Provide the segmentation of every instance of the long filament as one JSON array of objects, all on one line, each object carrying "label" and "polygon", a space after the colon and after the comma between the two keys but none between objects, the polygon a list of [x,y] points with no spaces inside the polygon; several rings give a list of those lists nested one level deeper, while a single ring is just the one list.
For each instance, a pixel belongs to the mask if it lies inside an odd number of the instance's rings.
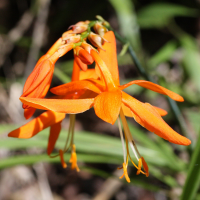
[{"label": "long filament", "polygon": [[126,162],[126,152],[124,142],[123,134],[120,120],[118,117],[118,125],[121,139],[123,151],[124,161],[125,164]]}]

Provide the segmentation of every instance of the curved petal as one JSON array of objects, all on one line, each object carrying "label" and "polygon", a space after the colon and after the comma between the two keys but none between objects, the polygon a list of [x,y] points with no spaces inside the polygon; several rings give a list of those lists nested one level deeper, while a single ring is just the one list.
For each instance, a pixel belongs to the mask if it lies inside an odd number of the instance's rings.
[{"label": "curved petal", "polygon": [[[35,88],[39,86],[42,82],[52,70],[51,69],[55,66],[49,60],[45,60],[41,62],[40,62],[38,66],[36,66],[36,67],[33,71],[29,76],[26,81],[24,88],[27,88],[27,90],[24,89],[24,91],[22,95],[22,97],[26,96],[32,92]],[[29,87],[26,86],[29,85]]]},{"label": "curved petal", "polygon": [[74,57],[73,65],[73,69],[72,74],[71,81],[77,81],[81,79],[79,78],[80,76],[80,69],[76,61],[75,62],[75,58]]},{"label": "curved petal", "polygon": [[100,86],[98,87],[97,84],[96,86],[92,80],[88,79],[89,80],[75,81],[68,83],[55,87],[50,90],[51,92],[57,95],[66,95],[67,93],[78,92],[80,90],[87,89],[85,90],[90,90],[94,92],[99,93],[101,92],[103,88],[99,88]]},{"label": "curved petal", "polygon": [[34,119],[29,122],[28,123],[13,131],[8,134],[9,137],[14,137],[27,139],[32,137],[44,129],[52,125],[61,121],[65,118],[65,114],[63,113],[58,113],[50,111],[48,111],[41,114],[41,115]]},{"label": "curved petal", "polygon": [[114,124],[119,114],[121,107],[121,105],[122,95],[120,90],[115,90],[117,91],[109,92],[104,92],[97,96],[94,101],[94,109],[97,116],[103,120],[109,123]]},{"label": "curved petal", "polygon": [[[135,118],[135,114],[131,111],[129,107],[125,106],[122,102],[122,109],[126,117],[131,117]],[[164,116],[167,115],[167,111],[165,111],[165,110],[155,106],[150,105],[149,103],[144,103],[148,105],[148,104],[154,108],[158,112],[160,116]]]},{"label": "curved petal", "polygon": [[116,41],[115,36],[113,32],[111,31],[110,31],[106,33],[105,32],[104,37],[108,42],[105,42],[102,47],[105,51],[101,49],[97,49],[99,50],[99,56],[102,58],[109,70],[116,85],[119,85],[119,76],[118,65],[117,58]]},{"label": "curved petal", "polygon": [[30,107],[26,109],[24,109],[24,115],[25,119],[30,119],[28,118],[32,117],[36,110],[35,108]]},{"label": "curved petal", "polygon": [[131,85],[136,84],[140,86],[156,92],[162,94],[166,95],[173,99],[173,100],[182,102],[184,101],[183,97],[182,97],[179,95],[163,87],[151,82],[143,80],[135,80],[121,86],[119,86],[119,89],[123,90],[124,89],[130,86]]},{"label": "curved petal", "polygon": [[54,124],[53,124],[50,129],[49,139],[48,141],[47,154],[49,155],[51,154],[53,150],[55,145],[60,133],[61,129],[61,123],[62,121],[59,122]]},{"label": "curved petal", "polygon": [[86,71],[87,71],[88,66],[86,65],[88,64],[83,63],[80,58],[76,55],[74,55],[74,62],[76,62],[76,63],[79,67],[81,70]]},{"label": "curved petal", "polygon": [[182,136],[169,127],[169,125],[165,123],[165,122],[160,116],[158,112],[149,104],[144,104],[127,94],[123,92],[122,93],[122,100],[125,105],[130,108],[135,115],[135,120],[140,124],[150,131],[167,140],[170,142],[177,144],[184,145],[188,145],[192,142],[190,140],[183,136]]},{"label": "curved petal", "polygon": [[[34,90],[30,93],[29,92],[28,97],[33,98],[44,98],[46,95],[50,87],[53,75],[53,68],[47,75],[44,80],[40,83],[38,87],[34,88],[36,89]],[[24,110],[25,108],[29,108],[30,107],[24,104],[23,105]]]},{"label": "curved petal", "polygon": [[98,65],[100,72],[101,70],[101,75],[102,75],[106,85],[109,91],[110,91],[116,88],[116,85],[114,81],[110,72],[105,63],[96,51],[92,49],[91,52],[91,54],[97,64],[97,67]]},{"label": "curved petal", "polygon": [[22,103],[23,103],[35,108],[45,110],[50,110],[56,112],[67,113],[72,114],[72,113],[76,114],[77,113],[81,113],[89,109],[93,106],[94,99],[77,99],[73,100],[59,99],[41,99],[35,98],[21,97],[20,99]]},{"label": "curved petal", "polygon": [[144,104],[148,104],[154,108],[155,110],[156,108],[156,111],[161,115],[159,116],[164,116],[168,114],[169,113],[165,110],[161,108],[154,106],[151,105],[152,104],[146,103]]}]

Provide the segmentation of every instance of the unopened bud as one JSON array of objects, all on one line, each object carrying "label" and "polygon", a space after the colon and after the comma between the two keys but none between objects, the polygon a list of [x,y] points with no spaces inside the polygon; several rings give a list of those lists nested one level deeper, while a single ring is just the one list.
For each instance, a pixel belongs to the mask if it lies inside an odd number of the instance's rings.
[{"label": "unopened bud", "polygon": [[69,35],[69,36],[63,39],[67,44],[74,43],[76,43],[80,41],[81,40],[81,36],[79,35],[72,35],[74,36]]},{"label": "unopened bud", "polygon": [[82,62],[88,65],[91,65],[94,61],[93,57],[84,49],[81,47],[76,47],[74,51],[74,52],[79,58]]},{"label": "unopened bud", "polygon": [[[70,33],[71,36],[72,34],[72,30],[69,30],[65,32],[62,34],[62,39],[68,37]],[[75,35],[75,34],[74,33],[74,35]]]},{"label": "unopened bud", "polygon": [[95,32],[101,36],[102,38],[107,31],[108,31],[100,22],[96,22],[93,28],[94,28]]},{"label": "unopened bud", "polygon": [[76,24],[69,27],[69,29],[72,28],[72,33],[80,33],[85,32],[88,28],[89,21],[84,22],[80,21],[82,22],[79,22]]},{"label": "unopened bud", "polygon": [[91,46],[91,45],[86,42],[82,42],[81,47],[83,47],[90,55],[90,53],[92,49],[95,50],[97,50]]},{"label": "unopened bud", "polygon": [[99,35],[98,35],[92,32],[91,31],[88,37],[88,38],[92,44],[93,45],[96,47],[101,48],[99,49],[105,50],[102,48],[103,40]]}]

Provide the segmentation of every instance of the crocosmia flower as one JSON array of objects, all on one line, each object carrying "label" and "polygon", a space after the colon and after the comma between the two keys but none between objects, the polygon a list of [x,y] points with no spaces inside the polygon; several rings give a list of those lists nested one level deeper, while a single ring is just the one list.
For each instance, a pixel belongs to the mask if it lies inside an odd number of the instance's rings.
[{"label": "crocosmia flower", "polygon": [[[68,98],[66,99],[45,99],[25,97],[21,97],[20,100],[26,105],[34,108],[53,111],[54,112],[71,114],[75,114],[83,112],[93,107],[95,112],[98,117],[108,123],[113,124],[120,117],[123,125],[124,135],[120,127],[120,133],[122,141],[122,145],[124,145],[124,137],[126,144],[126,149],[124,146],[124,160],[122,167],[124,172],[121,178],[124,176],[129,183],[130,181],[127,171],[128,161],[130,159],[132,163],[137,169],[137,174],[142,173],[148,176],[149,174],[147,164],[144,159],[140,154],[132,137],[131,133],[127,124],[125,116],[133,117],[135,121],[150,131],[170,142],[181,145],[188,145],[192,142],[190,140],[174,131],[162,118],[161,115],[165,114],[165,111],[147,103],[143,103],[123,91],[126,88],[131,85],[135,84],[148,89],[168,96],[176,101],[182,102],[183,98],[179,95],[163,87],[151,82],[143,80],[138,80],[132,81],[124,85],[120,85],[116,51],[116,45],[114,33],[110,31],[104,35],[104,39],[110,42],[99,46],[99,54],[96,50],[91,49],[90,54],[96,63],[96,67],[95,72],[99,78],[98,79],[92,78],[71,82],[51,89],[51,92],[60,96],[66,96],[75,93],[81,93],[77,99]],[[131,148],[139,164],[135,164],[132,159],[129,152],[129,147]]]}]

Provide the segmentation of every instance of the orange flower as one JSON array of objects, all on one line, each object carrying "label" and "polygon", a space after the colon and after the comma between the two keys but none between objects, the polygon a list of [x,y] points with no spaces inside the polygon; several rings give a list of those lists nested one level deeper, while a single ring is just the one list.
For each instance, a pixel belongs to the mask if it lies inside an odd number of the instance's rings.
[{"label": "orange flower", "polygon": [[[44,98],[46,95],[49,89],[53,75],[55,63],[58,59],[66,53],[73,48],[73,44],[66,45],[61,48],[58,49],[62,42],[61,38],[56,41],[56,42],[45,55],[40,58],[31,74],[30,74],[25,83],[21,97]],[[24,111],[24,115],[26,119],[30,118],[34,113],[35,112],[35,108],[33,108],[24,104],[23,105]]]},{"label": "orange flower", "polygon": [[[111,43],[105,43],[102,47],[106,50],[105,52],[100,50],[100,55],[95,50],[91,50],[91,54],[97,65],[96,72],[101,78],[101,80],[89,79],[68,83],[51,89],[51,92],[57,95],[66,95],[75,92],[83,91],[93,92],[93,97],[90,95],[84,95],[79,97],[79,99],[42,99],[21,97],[20,99],[23,103],[35,108],[40,109],[49,110],[62,113],[81,113],[93,107],[97,116],[108,123],[114,124],[119,115],[120,115],[123,124],[127,153],[124,149],[124,162],[123,167],[124,173],[122,177],[125,176],[127,181],[130,181],[127,174],[128,158],[129,157],[136,168],[138,169],[137,174],[142,173],[148,175],[148,167],[143,157],[139,153],[130,132],[124,114],[133,117],[137,122],[150,131],[167,140],[173,143],[183,145],[188,145],[192,142],[183,136],[180,135],[168,126],[162,118],[159,112],[163,113],[164,111],[152,106],[149,104],[141,102],[122,91],[122,90],[131,85],[135,84],[168,96],[176,101],[182,102],[183,98],[179,95],[163,87],[148,81],[141,80],[133,81],[127,84],[120,86],[119,83],[119,76],[116,53],[116,46],[114,34],[112,31],[105,34],[105,39]],[[130,156],[128,145],[129,144],[135,155],[138,161],[138,166],[134,164]],[[141,170],[142,164],[145,172]],[[122,139],[124,135],[120,134]]]},{"label": "orange flower", "polygon": [[[7,135],[10,137],[14,137],[26,139],[33,137],[41,131],[48,127],[50,127],[50,131],[47,150],[47,154],[51,157],[55,157],[56,156],[51,156],[51,154],[55,146],[57,140],[59,136],[61,129],[61,123],[64,118],[65,118],[65,114],[51,111],[46,111],[39,116],[32,120],[26,124],[15,130],[14,130]],[[75,145],[73,143],[73,136],[75,119],[75,115],[71,114],[73,115],[70,115],[70,124],[68,134],[68,138],[71,140],[69,145],[67,140],[64,150],[59,150],[59,154],[63,168],[66,168],[67,166],[64,160],[63,154],[70,148],[71,148],[71,157],[70,162],[72,163],[71,168],[76,170],[79,171],[79,169],[77,163],[77,158],[75,149]],[[75,60],[74,61],[72,76],[72,81],[76,81],[80,79],[78,78],[82,76],[80,72],[80,69]],[[80,93],[74,92],[67,96],[74,99],[78,97],[79,97]],[[31,107],[30,107],[24,111],[34,109],[35,112],[35,108]],[[83,73],[85,77],[87,77],[87,73]],[[91,71],[90,73],[88,73],[90,75]],[[82,91],[81,94],[83,93]]]}]

